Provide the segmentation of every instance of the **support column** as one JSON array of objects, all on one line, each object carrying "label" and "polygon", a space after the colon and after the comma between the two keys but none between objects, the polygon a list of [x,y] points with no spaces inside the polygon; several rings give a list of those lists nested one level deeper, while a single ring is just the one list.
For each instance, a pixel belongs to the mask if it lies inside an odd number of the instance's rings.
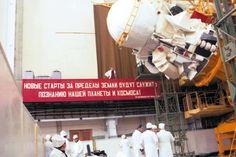
[{"label": "support column", "polygon": [[15,32],[15,49],[14,66],[14,74],[16,81],[17,85],[21,92],[21,88],[22,70],[22,61],[23,43],[23,10],[24,0],[17,0],[16,3],[16,22],[15,27],[16,25]]},{"label": "support column", "polygon": [[117,137],[117,119],[107,119],[106,122],[107,129],[108,135],[109,138],[113,137]]},{"label": "support column", "polygon": [[60,134],[60,133],[62,130],[62,122],[60,121],[56,121],[56,129],[58,134]]}]

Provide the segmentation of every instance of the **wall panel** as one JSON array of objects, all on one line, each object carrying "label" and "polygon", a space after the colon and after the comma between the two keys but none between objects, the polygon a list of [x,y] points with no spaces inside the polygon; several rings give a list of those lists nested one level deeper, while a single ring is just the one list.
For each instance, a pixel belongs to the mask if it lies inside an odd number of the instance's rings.
[{"label": "wall panel", "polygon": [[91,1],[83,0],[25,0],[24,3],[23,28],[23,71],[32,70],[37,75],[51,75],[52,71],[57,70],[62,71],[62,78],[97,78],[97,62],[96,55],[95,36],[93,12],[93,4]]},{"label": "wall panel", "polygon": [[0,150],[1,154],[0,156],[5,157],[15,157],[13,156],[22,157],[33,157],[37,155],[36,151],[35,128],[35,123],[33,119],[27,110],[22,103],[22,99],[20,94],[16,86],[16,84],[12,74],[8,63],[6,57],[0,44],[0,84],[0,139],[1,137],[0,144]]},{"label": "wall panel", "polygon": [[6,55],[8,61],[12,70],[14,70],[14,61],[15,35],[15,22],[16,4],[16,0],[1,0],[0,3],[0,42],[2,43],[2,47],[4,48]]}]

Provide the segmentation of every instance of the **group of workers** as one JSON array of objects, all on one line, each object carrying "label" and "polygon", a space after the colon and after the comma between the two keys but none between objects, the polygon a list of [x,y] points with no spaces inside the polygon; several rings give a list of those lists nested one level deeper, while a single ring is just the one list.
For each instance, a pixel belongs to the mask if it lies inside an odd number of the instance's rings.
[{"label": "group of workers", "polygon": [[[172,145],[174,138],[170,132],[165,130],[165,124],[160,122],[159,127],[159,131],[157,126],[147,122],[146,127],[146,131],[142,125],[139,125],[132,135],[132,147],[131,146],[128,139],[127,139],[126,135],[122,135],[120,143],[121,148],[121,152],[117,153],[117,157],[173,157]],[[56,134],[52,136],[48,135],[45,136],[45,157],[83,157],[83,151],[84,147],[77,134],[73,135],[73,143],[69,143],[66,131],[62,130],[60,134]],[[131,148],[133,148],[133,152],[132,153]]]},{"label": "group of workers", "polygon": [[170,132],[165,130],[165,124],[160,122],[159,127],[159,132],[157,126],[147,122],[146,127],[146,131],[142,125],[138,126],[138,128],[133,132],[132,137],[132,142],[133,154],[132,156],[131,146],[128,140],[125,135],[122,135],[121,138],[120,144],[121,148],[121,152],[118,153],[117,156],[122,157],[173,157],[172,144],[174,140],[174,138]]},{"label": "group of workers", "polygon": [[70,144],[68,139],[67,134],[63,129],[60,133],[60,135],[58,134],[52,135],[54,136],[48,135],[46,135],[45,138],[45,157],[83,157],[83,145],[79,138],[77,134],[73,135],[73,143]]}]

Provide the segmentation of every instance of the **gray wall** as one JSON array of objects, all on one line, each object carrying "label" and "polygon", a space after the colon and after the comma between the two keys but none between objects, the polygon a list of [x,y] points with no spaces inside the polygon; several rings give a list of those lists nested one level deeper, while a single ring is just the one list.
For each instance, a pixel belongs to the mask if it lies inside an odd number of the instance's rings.
[{"label": "gray wall", "polygon": [[[42,145],[42,141],[40,136],[36,134],[35,129],[36,125],[31,116],[27,110],[22,103],[22,99],[20,94],[16,86],[16,84],[8,63],[2,48],[1,43],[0,44],[0,125],[0,150],[1,154],[0,156],[5,157],[15,157],[13,156],[22,157],[37,157],[43,155],[35,151],[41,151]],[[38,146],[40,148],[35,148]],[[35,140],[38,139],[38,141]]]},{"label": "gray wall", "polygon": [[215,134],[213,129],[202,129],[204,130],[200,130],[188,131],[187,133],[188,143],[189,151],[192,152],[194,151],[197,154],[205,154],[214,152],[218,152],[218,147]]}]

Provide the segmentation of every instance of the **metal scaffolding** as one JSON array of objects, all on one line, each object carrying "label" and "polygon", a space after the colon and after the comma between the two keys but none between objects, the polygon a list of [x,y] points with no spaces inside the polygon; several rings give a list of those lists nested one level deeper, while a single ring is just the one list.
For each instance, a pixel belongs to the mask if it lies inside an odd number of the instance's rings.
[{"label": "metal scaffolding", "polygon": [[[235,2],[231,4],[227,2],[229,1],[227,0],[214,0],[214,2],[216,9],[217,13],[218,21],[214,24],[218,39],[218,41],[222,41],[220,40],[223,39],[223,44],[219,44],[219,47],[222,60],[226,77],[226,78],[230,93],[230,95],[234,105],[235,112],[236,114],[236,62],[236,38],[235,26],[233,21],[232,14],[236,12],[236,8],[234,4]],[[232,76],[229,74],[232,73]]]},{"label": "metal scaffolding", "polygon": [[161,96],[156,98],[155,101],[156,117],[157,123],[158,123],[162,122],[166,124],[166,129],[173,133],[175,137],[175,142],[174,146],[175,152],[175,157],[179,157],[186,156],[184,157],[190,156],[194,156],[194,153],[190,152],[189,151],[187,143],[186,132],[185,122],[183,113],[180,108],[180,104],[179,99],[181,93],[179,91],[179,84],[177,81],[169,80],[165,79],[163,75],[161,78],[161,88],[162,86]]}]

